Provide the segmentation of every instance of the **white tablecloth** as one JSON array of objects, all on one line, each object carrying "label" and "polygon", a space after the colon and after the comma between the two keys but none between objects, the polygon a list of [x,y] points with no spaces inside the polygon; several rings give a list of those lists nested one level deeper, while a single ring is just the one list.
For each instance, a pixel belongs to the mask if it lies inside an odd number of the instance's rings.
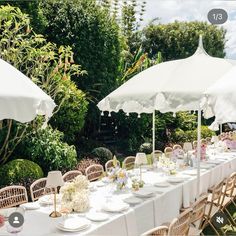
[{"label": "white tablecloth", "polygon": [[[144,199],[142,203],[133,207],[130,207],[126,212],[109,214],[109,220],[98,223],[92,222],[91,227],[88,229],[78,233],[67,233],[56,229],[56,224],[63,219],[59,218],[55,219],[49,217],[48,214],[52,211],[52,207],[46,206],[36,210],[26,211],[24,227],[22,232],[17,235],[22,236],[42,236],[71,235],[75,236],[80,235],[102,235],[133,236],[138,235],[165,222],[168,222],[179,215],[179,210],[182,206],[187,207],[195,200],[197,192],[196,189],[197,183],[196,176],[188,176],[188,179],[183,183],[173,185],[173,184],[166,188],[159,188],[155,187],[157,194],[153,198]],[[232,172],[236,171],[236,153],[223,153],[212,156],[216,159],[223,157],[228,159],[222,163],[208,170],[201,173],[201,180],[200,185],[201,193],[206,192],[209,187],[220,182],[225,178],[229,176]],[[90,199],[91,207],[99,208],[106,199],[105,196],[107,191],[107,187],[101,187],[96,191],[91,193]],[[163,177],[161,173],[153,171],[148,171],[143,174],[143,180],[148,184],[147,188],[155,188],[151,185],[161,180],[163,180],[168,177]],[[129,190],[117,194],[113,194],[112,198],[123,199],[133,195]],[[0,236],[10,235],[4,227],[0,228]],[[178,175],[187,177],[183,172]],[[78,214],[78,217],[86,217],[82,214]]]}]

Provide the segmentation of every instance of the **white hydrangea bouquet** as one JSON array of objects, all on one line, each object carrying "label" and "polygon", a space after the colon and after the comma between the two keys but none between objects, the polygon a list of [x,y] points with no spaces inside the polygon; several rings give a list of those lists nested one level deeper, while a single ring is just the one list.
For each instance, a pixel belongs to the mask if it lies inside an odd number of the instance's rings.
[{"label": "white hydrangea bouquet", "polygon": [[89,182],[86,177],[82,175],[78,175],[72,182],[67,182],[62,186],[60,190],[60,194],[62,195],[61,207],[62,209],[66,209],[70,212],[74,211],[78,212],[82,212],[86,211],[89,207],[89,191],[88,186],[89,188]]},{"label": "white hydrangea bouquet", "polygon": [[162,156],[159,158],[158,167],[162,169],[166,172],[167,172],[172,175],[175,174],[176,174],[176,164],[167,157],[163,155],[164,156]]}]

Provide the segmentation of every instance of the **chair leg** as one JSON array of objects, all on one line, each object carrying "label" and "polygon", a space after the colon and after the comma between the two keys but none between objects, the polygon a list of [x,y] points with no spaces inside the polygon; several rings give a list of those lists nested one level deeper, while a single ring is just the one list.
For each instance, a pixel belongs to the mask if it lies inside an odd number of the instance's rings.
[{"label": "chair leg", "polygon": [[210,221],[208,222],[211,227],[215,232],[217,236],[221,236],[212,223]]},{"label": "chair leg", "polygon": [[[236,226],[236,223],[229,211],[227,209],[228,208],[223,209],[223,211],[225,211],[229,217],[229,219],[227,219],[231,222],[229,223],[232,224],[234,226]],[[230,227],[234,228],[232,226]]]}]

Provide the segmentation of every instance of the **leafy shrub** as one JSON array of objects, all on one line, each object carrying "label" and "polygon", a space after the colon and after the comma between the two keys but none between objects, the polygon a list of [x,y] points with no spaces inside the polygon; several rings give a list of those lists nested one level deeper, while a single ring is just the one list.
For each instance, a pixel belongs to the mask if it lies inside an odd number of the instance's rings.
[{"label": "leafy shrub", "polygon": [[139,147],[140,152],[144,152],[144,153],[148,154],[152,153],[152,144],[150,143],[143,143],[140,147],[140,149]]},{"label": "leafy shrub", "polygon": [[88,104],[84,93],[76,87],[76,86],[72,81],[67,80],[62,83],[66,88],[59,93],[55,100],[56,104],[59,104],[60,101],[67,97],[61,106],[59,111],[52,117],[50,121],[51,125],[64,133],[64,140],[69,143],[75,143],[78,132],[83,128]]},{"label": "leafy shrub", "polygon": [[77,163],[77,156],[76,151],[74,146],[70,146],[66,143],[62,142],[63,138],[63,133],[57,130],[53,130],[50,126],[45,129],[41,129],[36,131],[32,131],[30,135],[22,142],[21,147],[25,156],[40,165],[45,173],[52,170],[66,170],[73,169]]},{"label": "leafy shrub", "polygon": [[[174,143],[178,143],[191,142],[195,140],[197,140],[197,129],[184,131],[181,129],[176,129],[174,133],[173,133],[171,137],[171,141]],[[211,130],[206,126],[201,126],[201,138],[211,137],[211,136],[215,135],[215,132]]]},{"label": "leafy shrub", "polygon": [[98,159],[100,163],[104,165],[107,161],[113,158],[113,154],[112,153],[109,149],[102,147],[97,147],[99,148],[95,148],[91,153],[91,157],[96,158]]},{"label": "leafy shrub", "polygon": [[84,175],[85,173],[86,168],[90,166],[91,165],[95,164],[99,164],[99,163],[98,159],[94,159],[84,158],[77,164],[76,170],[77,169],[83,173]]},{"label": "leafy shrub", "polygon": [[16,159],[7,163],[1,167],[0,174],[0,185],[7,185],[18,184],[27,185],[25,184],[29,182],[29,178],[31,180],[30,182],[43,177],[44,175],[42,170],[40,166],[37,164],[31,161],[24,159]]}]

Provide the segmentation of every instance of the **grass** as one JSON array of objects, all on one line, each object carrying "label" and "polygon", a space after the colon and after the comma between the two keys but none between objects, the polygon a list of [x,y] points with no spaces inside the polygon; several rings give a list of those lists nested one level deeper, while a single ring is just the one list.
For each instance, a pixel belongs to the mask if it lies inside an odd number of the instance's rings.
[{"label": "grass", "polygon": [[[222,231],[223,230],[225,233],[226,231],[226,235],[230,236],[234,236],[234,235],[236,236],[236,228],[235,226],[233,230],[230,226],[231,225],[227,225],[223,227],[222,230],[221,230],[218,230],[218,231],[220,235],[223,235]],[[213,229],[209,226],[205,228],[203,232],[205,236],[214,236],[216,235]],[[231,205],[227,207],[227,208],[233,217],[236,218],[236,209],[234,205],[232,203]]]}]

